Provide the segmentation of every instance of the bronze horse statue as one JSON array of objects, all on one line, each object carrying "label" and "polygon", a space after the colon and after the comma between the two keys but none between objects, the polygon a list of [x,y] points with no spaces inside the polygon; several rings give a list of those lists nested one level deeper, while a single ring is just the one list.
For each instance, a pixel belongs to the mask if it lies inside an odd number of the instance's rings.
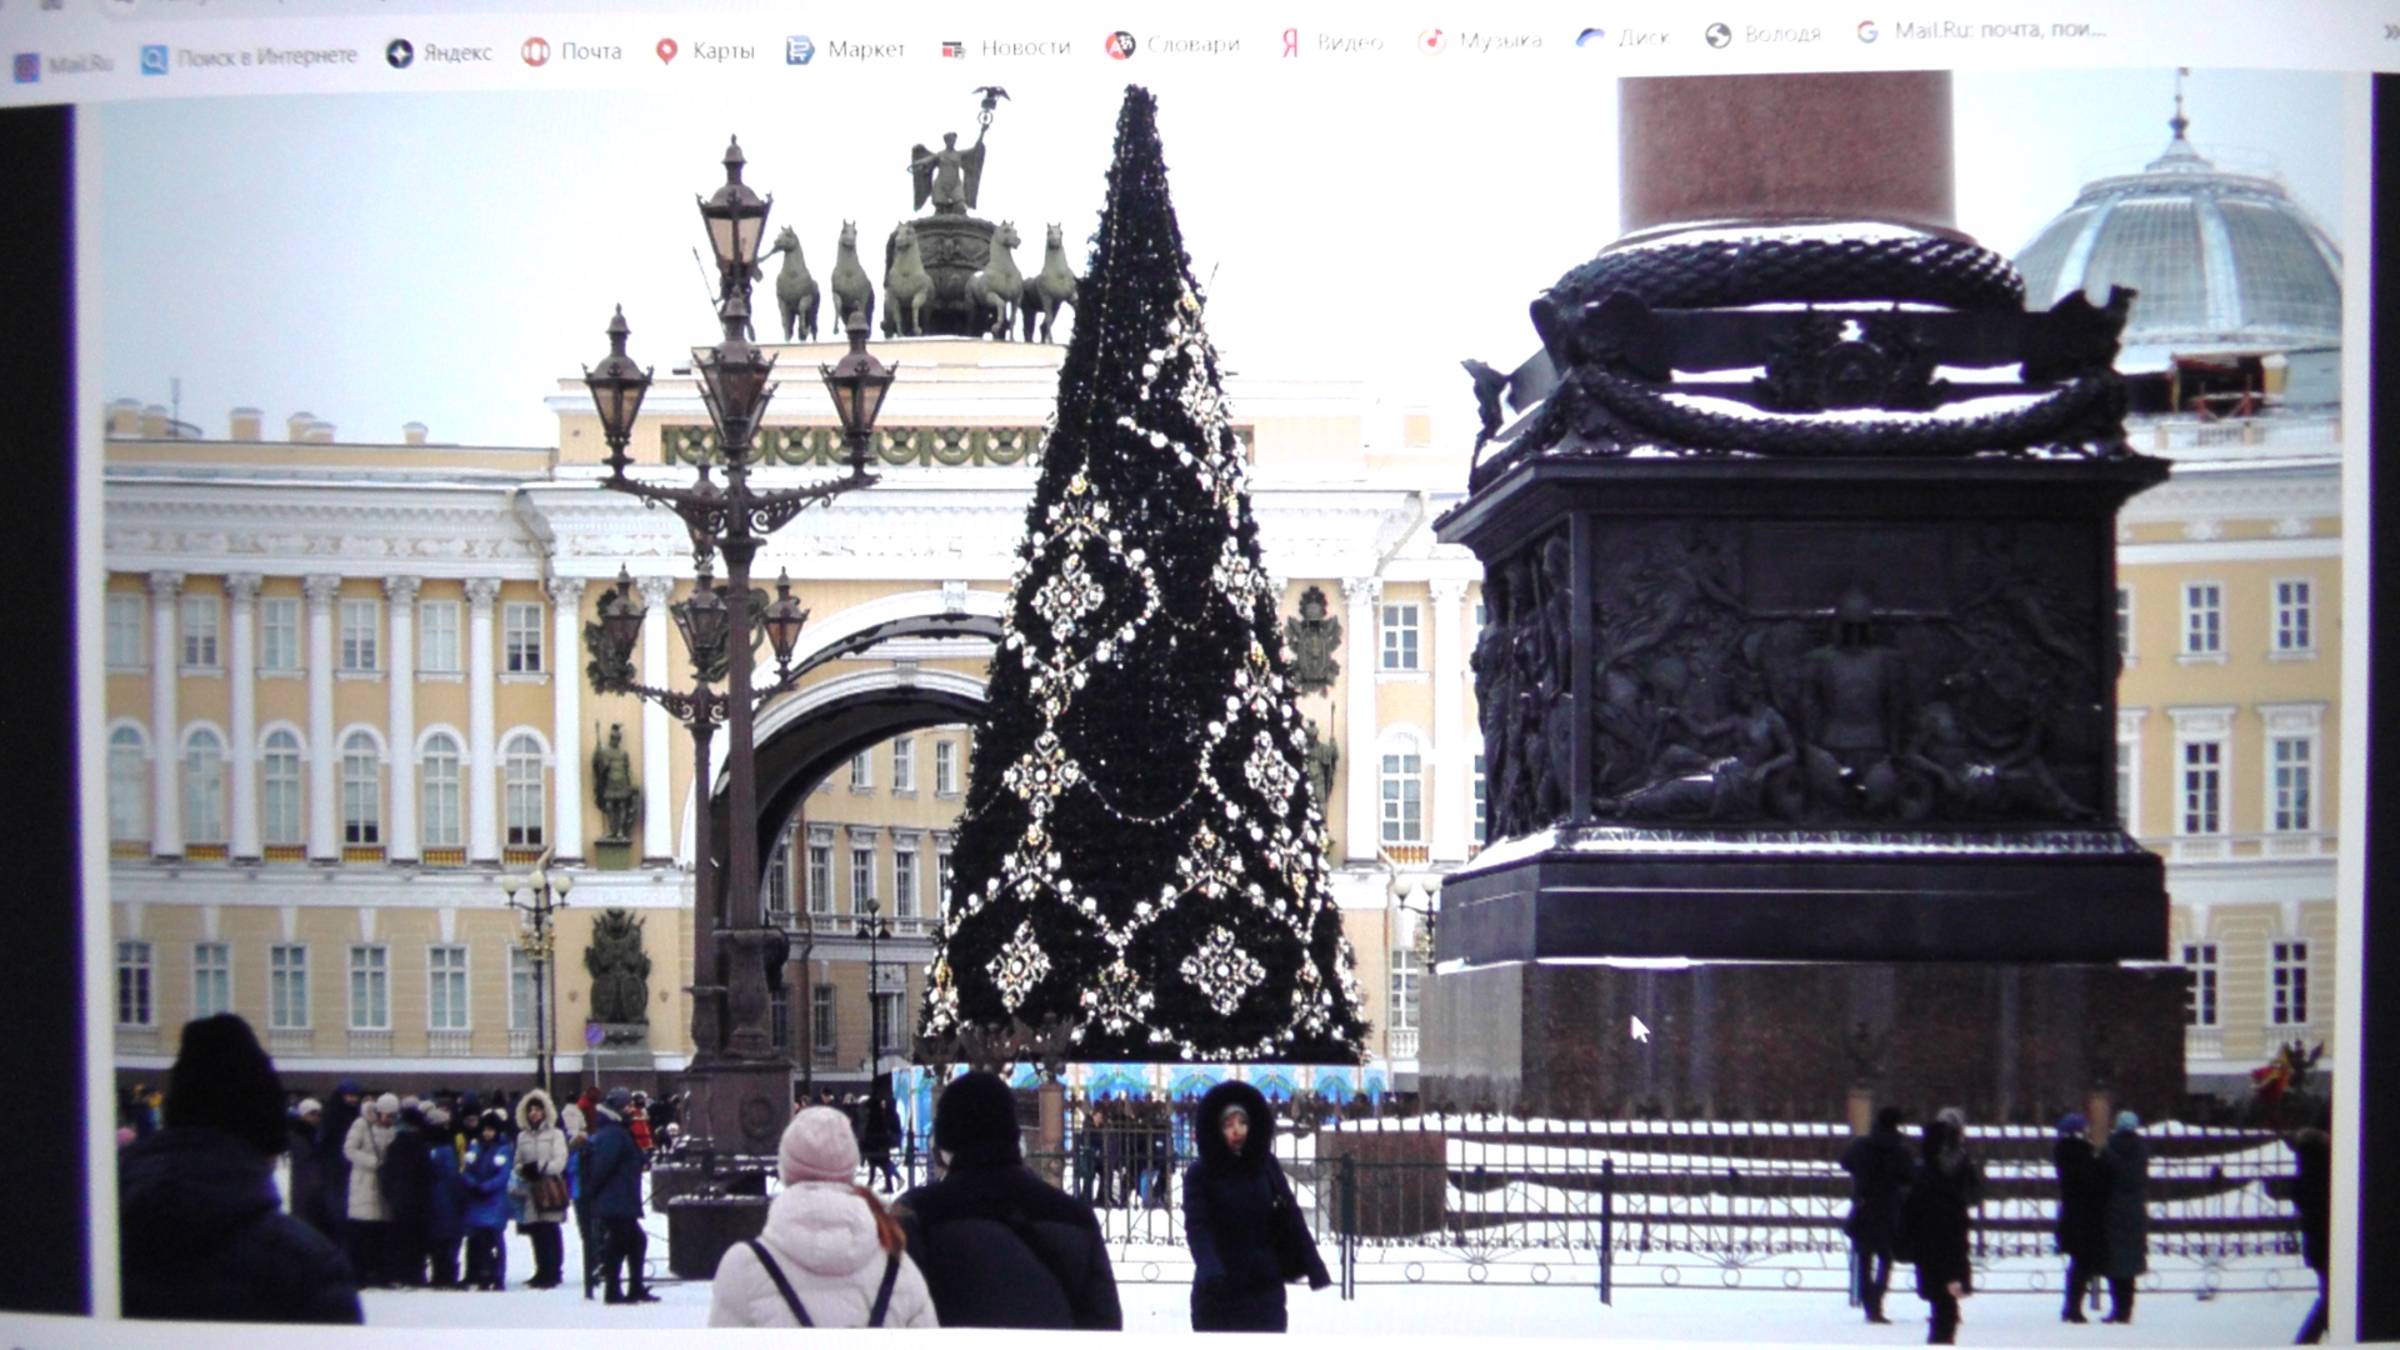
[{"label": "bronze horse statue", "polygon": [[924,312],[933,288],[932,276],[925,269],[913,225],[903,222],[892,236],[892,256],[885,280],[886,302],[882,328],[885,336],[921,336],[924,331]]},{"label": "bronze horse statue", "polygon": [[1048,225],[1045,258],[1041,271],[1023,282],[1019,309],[1025,340],[1034,340],[1037,313],[1041,342],[1051,342],[1053,326],[1059,306],[1077,304],[1077,280],[1068,267],[1063,245],[1063,229],[1059,223]]},{"label": "bronze horse statue", "polygon": [[859,260],[856,248],[857,231],[854,221],[844,221],[839,237],[837,259],[830,281],[830,287],[837,303],[836,326],[846,328],[851,317],[856,314],[861,323],[871,327],[874,315],[875,295],[870,279]]},{"label": "bronze horse statue", "polygon": [[989,317],[988,331],[994,338],[1005,341],[1010,338],[1025,281],[1014,260],[1012,250],[1022,241],[1012,222],[1003,221],[994,232],[984,268],[971,275],[968,284],[970,307],[980,322]]},{"label": "bronze horse statue", "polygon": [[808,270],[796,232],[788,226],[781,230],[767,257],[780,253],[786,255],[775,285],[782,320],[784,341],[791,341],[802,331],[810,341],[817,337],[820,293],[816,282]]}]

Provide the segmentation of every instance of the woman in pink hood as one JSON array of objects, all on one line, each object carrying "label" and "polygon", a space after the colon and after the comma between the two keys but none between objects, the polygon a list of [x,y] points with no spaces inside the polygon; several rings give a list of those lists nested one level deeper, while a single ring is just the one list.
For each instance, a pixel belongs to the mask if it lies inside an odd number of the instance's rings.
[{"label": "woman in pink hood", "polygon": [[831,1108],[811,1107],[799,1112],[784,1133],[779,1150],[783,1191],[772,1201],[761,1237],[729,1248],[715,1272],[709,1326],[930,1328],[939,1326],[925,1281],[906,1253],[902,1230],[871,1192],[855,1184],[860,1155],[847,1117]]}]

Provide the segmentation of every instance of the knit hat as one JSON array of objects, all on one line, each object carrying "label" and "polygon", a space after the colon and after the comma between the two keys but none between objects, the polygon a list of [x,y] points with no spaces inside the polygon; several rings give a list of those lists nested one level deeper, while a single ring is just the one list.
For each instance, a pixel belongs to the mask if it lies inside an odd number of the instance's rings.
[{"label": "knit hat", "polygon": [[374,1106],[379,1116],[387,1118],[396,1117],[401,1107],[401,1099],[395,1094],[387,1091],[375,1099]]},{"label": "knit hat", "polygon": [[2088,1120],[2083,1114],[2070,1112],[2061,1117],[2057,1124],[2057,1131],[2063,1135],[2082,1135],[2088,1130]]},{"label": "knit hat", "polygon": [[787,1185],[809,1182],[847,1182],[855,1179],[861,1156],[848,1118],[840,1112],[826,1107],[808,1107],[797,1114],[783,1132],[779,1147],[781,1180]]},{"label": "knit hat", "polygon": [[2119,1111],[2114,1120],[2114,1128],[2118,1131],[2134,1131],[2140,1129],[2140,1121],[2136,1113],[2129,1109]]},{"label": "knit hat", "polygon": [[424,1121],[430,1127],[437,1128],[443,1128],[449,1125],[451,1117],[447,1111],[437,1105],[424,1108],[423,1115]]},{"label": "knit hat", "polygon": [[164,1116],[166,1126],[211,1128],[234,1136],[263,1153],[274,1154],[285,1148],[284,1093],[274,1066],[246,1022],[234,1014],[222,1013],[184,1025],[178,1057],[171,1071]]},{"label": "knit hat", "polygon": [[610,1090],[603,1099],[603,1105],[611,1111],[622,1115],[631,1102],[631,1092],[622,1086]]},{"label": "knit hat", "polygon": [[989,1072],[972,1072],[952,1081],[942,1092],[936,1109],[935,1138],[937,1146],[957,1159],[973,1163],[1009,1162],[1021,1158],[1014,1094],[1003,1080]]},{"label": "knit hat", "polygon": [[302,1117],[322,1113],[322,1107],[320,1102],[313,1098],[304,1098],[297,1107],[295,1114]]},{"label": "knit hat", "polygon": [[499,1133],[506,1134],[508,1119],[506,1113],[496,1108],[484,1110],[478,1120],[478,1129],[488,1127]]}]

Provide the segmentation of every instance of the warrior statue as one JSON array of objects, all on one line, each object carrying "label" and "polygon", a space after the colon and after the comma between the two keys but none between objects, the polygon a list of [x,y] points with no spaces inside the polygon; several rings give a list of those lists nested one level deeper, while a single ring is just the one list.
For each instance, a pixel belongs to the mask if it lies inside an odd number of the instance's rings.
[{"label": "warrior statue", "polygon": [[612,724],[606,743],[594,748],[591,767],[595,804],[602,814],[605,825],[604,839],[615,841],[627,840],[639,815],[640,791],[633,778],[629,756],[622,746],[622,724]]}]

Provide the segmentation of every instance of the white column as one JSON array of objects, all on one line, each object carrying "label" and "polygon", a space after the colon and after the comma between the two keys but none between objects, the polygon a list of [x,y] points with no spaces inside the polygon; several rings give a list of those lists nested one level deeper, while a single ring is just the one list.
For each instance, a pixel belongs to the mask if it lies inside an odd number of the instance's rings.
[{"label": "white column", "polygon": [[302,579],[307,612],[307,703],[309,751],[307,847],[310,860],[333,861],[340,857],[337,814],[338,758],[334,741],[334,613],[341,577],[328,574],[311,574]]},{"label": "white column", "polygon": [[416,782],[416,729],[414,717],[414,689],[416,673],[413,638],[414,612],[422,578],[404,575],[387,577],[384,583],[389,619],[389,706],[387,736],[389,744],[390,825],[387,857],[394,862],[417,862],[421,856]]},{"label": "white column", "polygon": [[1434,806],[1432,818],[1431,857],[1435,862],[1464,862],[1471,839],[1471,773],[1475,739],[1465,729],[1466,619],[1463,602],[1469,582],[1462,578],[1438,578],[1431,582],[1433,641],[1433,732]]},{"label": "white column", "polygon": [[232,817],[231,856],[237,860],[253,860],[262,857],[256,746],[255,632],[256,600],[264,578],[255,573],[233,573],[224,578],[230,604],[228,679],[230,702],[230,741],[227,759],[232,781]]},{"label": "white column", "polygon": [[1341,763],[1346,765],[1347,802],[1344,855],[1348,861],[1373,861],[1378,855],[1380,825],[1377,768],[1376,608],[1382,585],[1380,577],[1346,578],[1342,586],[1348,605],[1345,636],[1350,658],[1344,665],[1347,679],[1346,733],[1339,750]]},{"label": "white column", "polygon": [[558,860],[581,860],[584,840],[584,814],[583,753],[580,738],[580,694],[583,678],[574,656],[579,648],[581,598],[587,584],[583,578],[553,576],[546,587],[554,612],[550,662],[554,698],[553,853]]},{"label": "white column", "polygon": [[185,577],[180,571],[153,571],[147,576],[151,601],[151,700],[153,757],[151,766],[153,857],[180,857],[183,851],[179,790],[180,746],[178,712],[179,659],[178,641],[179,600]]},{"label": "white column", "polygon": [[[643,860],[669,860],[675,857],[674,823],[677,813],[672,796],[672,721],[666,709],[647,699],[642,701],[641,726],[643,813]],[[657,689],[669,686],[667,630],[671,623],[666,606],[676,585],[671,577],[643,577],[638,584],[650,617],[643,627],[640,681]]]},{"label": "white column", "polygon": [[470,862],[496,861],[500,858],[495,718],[496,674],[493,629],[494,605],[501,585],[497,579],[479,578],[467,580],[469,657],[467,679],[469,702],[467,789],[469,822],[468,855]]}]

